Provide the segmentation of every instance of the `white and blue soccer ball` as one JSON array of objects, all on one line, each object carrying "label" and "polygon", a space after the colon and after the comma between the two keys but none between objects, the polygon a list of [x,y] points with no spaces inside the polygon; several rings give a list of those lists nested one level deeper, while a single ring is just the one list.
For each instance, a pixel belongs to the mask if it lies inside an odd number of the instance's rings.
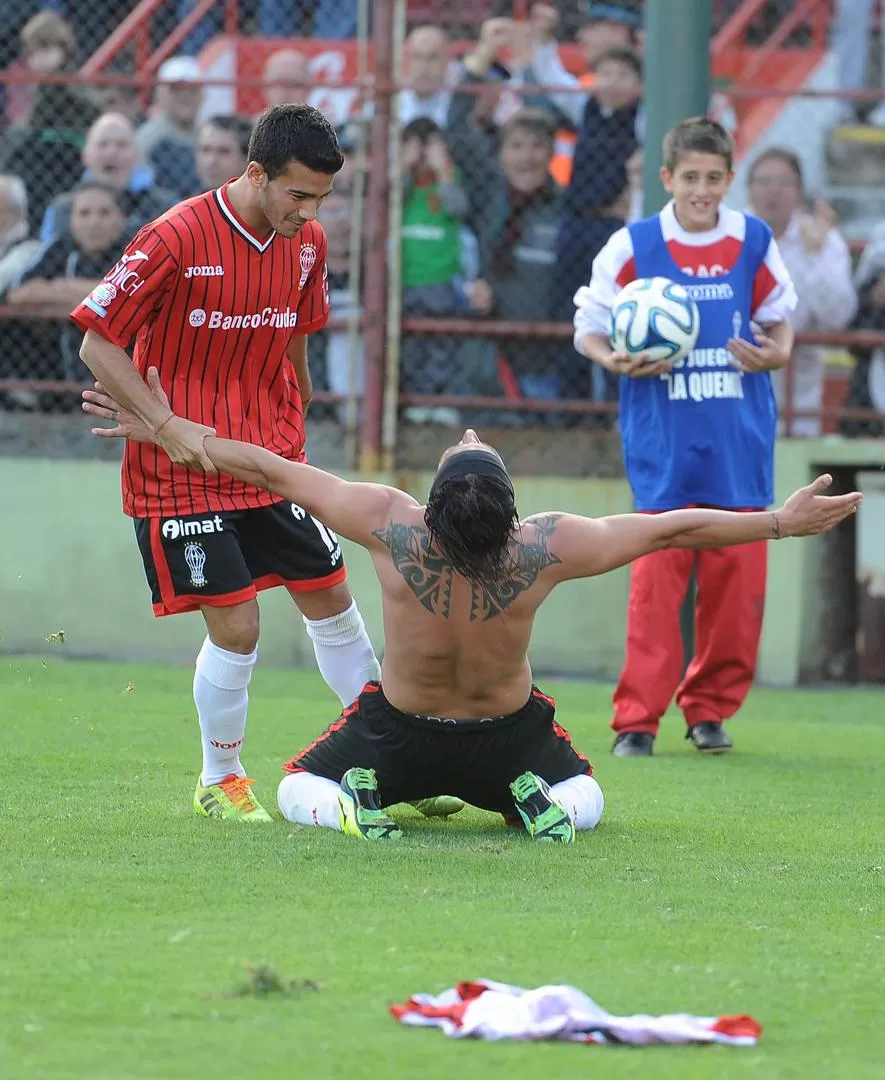
[{"label": "white and blue soccer ball", "polygon": [[611,314],[610,340],[613,350],[631,355],[646,354],[649,364],[664,361],[671,363],[688,356],[696,344],[700,327],[700,317],[697,305],[685,287],[666,278],[657,276],[635,280],[624,287],[615,298]]}]

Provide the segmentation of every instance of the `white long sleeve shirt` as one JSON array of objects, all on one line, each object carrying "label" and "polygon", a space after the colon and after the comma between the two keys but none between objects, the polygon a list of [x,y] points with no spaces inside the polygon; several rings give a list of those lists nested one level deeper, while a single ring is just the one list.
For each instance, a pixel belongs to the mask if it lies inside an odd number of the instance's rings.
[{"label": "white long sleeve shirt", "polygon": [[[803,244],[801,234],[802,214],[796,214],[777,243],[780,253],[793,281],[798,299],[797,305],[791,316],[791,322],[796,332],[815,330],[842,330],[853,318],[857,310],[858,302],[853,280],[850,251],[838,230],[830,230],[819,252],[809,253]],[[798,345],[791,360],[792,403],[794,409],[821,409],[825,368],[824,348],[820,346]],[[791,424],[791,434],[812,437],[820,434],[821,422],[817,417],[796,417]],[[784,369],[771,374],[781,416],[786,408],[787,374]]]},{"label": "white long sleeve shirt", "polygon": [[[746,219],[743,213],[721,205],[716,228],[699,234],[688,232],[679,224],[671,201],[660,212],[662,234],[671,254],[684,273],[701,278],[714,278],[728,272],[738,260],[746,229]],[[612,306],[619,291],[636,277],[631,234],[626,227],[614,233],[593,263],[590,283],[575,294],[574,339],[575,347],[580,353],[582,338],[588,334],[608,334]],[[779,251],[779,246],[773,238],[754,282],[752,318],[761,325],[774,324],[789,318],[796,304],[796,296],[790,273]]]}]

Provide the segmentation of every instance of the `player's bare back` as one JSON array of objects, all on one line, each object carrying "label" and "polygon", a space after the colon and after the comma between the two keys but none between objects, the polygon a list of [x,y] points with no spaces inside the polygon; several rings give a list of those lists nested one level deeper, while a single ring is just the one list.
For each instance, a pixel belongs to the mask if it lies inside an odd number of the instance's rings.
[{"label": "player's bare back", "polygon": [[382,587],[385,651],[381,677],[388,700],[402,711],[464,719],[504,715],[522,708],[530,694],[532,679],[527,651],[536,610],[557,581],[547,570],[560,562],[549,546],[558,516],[552,514],[526,520],[512,542],[513,571],[502,585],[494,588],[471,584],[452,570],[431,540],[424,518],[424,508],[416,505],[397,507],[393,517],[381,528],[373,531],[372,557]]}]

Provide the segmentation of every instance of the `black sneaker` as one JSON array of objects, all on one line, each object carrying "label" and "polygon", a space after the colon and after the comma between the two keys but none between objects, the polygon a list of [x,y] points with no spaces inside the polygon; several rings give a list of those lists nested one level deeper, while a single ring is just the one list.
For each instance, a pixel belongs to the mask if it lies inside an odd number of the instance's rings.
[{"label": "black sneaker", "polygon": [[655,735],[649,732],[625,732],[618,735],[612,747],[612,755],[619,757],[642,756],[652,756],[655,739]]},{"label": "black sneaker", "polygon": [[721,722],[709,721],[705,721],[689,726],[685,737],[692,742],[699,751],[710,754],[719,754],[727,752],[732,749],[733,745],[732,741],[724,729]]}]

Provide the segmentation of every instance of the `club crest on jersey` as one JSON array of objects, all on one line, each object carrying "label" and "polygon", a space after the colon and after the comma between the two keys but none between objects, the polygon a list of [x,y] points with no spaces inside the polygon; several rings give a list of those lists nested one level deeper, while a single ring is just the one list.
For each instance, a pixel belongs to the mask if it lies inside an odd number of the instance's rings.
[{"label": "club crest on jersey", "polygon": [[315,244],[310,243],[302,245],[300,252],[300,265],[301,271],[299,283],[299,289],[303,288],[317,259],[317,250]]}]

